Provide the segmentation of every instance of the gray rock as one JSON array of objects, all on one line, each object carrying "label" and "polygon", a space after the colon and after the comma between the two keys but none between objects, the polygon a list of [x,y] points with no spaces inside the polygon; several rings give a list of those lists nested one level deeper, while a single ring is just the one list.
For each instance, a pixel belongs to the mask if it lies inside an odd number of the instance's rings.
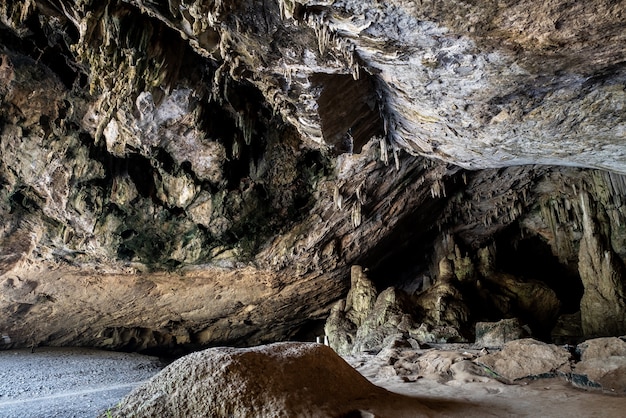
[{"label": "gray rock", "polygon": [[522,326],[520,322],[517,318],[513,318],[509,319],[505,319],[497,322],[477,322],[475,328],[476,338],[475,345],[482,347],[500,347],[504,345],[508,342],[527,337],[528,333]]},{"label": "gray rock", "polygon": [[626,288],[624,263],[613,250],[609,241],[595,218],[595,206],[588,194],[582,192],[580,196],[582,213],[583,237],[580,243],[579,258],[579,273],[585,289],[580,304],[581,308],[582,330],[586,337],[623,335],[626,331]]}]

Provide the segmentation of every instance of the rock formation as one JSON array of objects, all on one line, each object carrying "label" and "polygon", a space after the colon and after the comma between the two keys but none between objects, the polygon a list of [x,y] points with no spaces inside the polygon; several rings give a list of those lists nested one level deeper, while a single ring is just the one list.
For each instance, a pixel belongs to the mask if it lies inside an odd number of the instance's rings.
[{"label": "rock formation", "polygon": [[[332,306],[349,293],[351,266],[364,266],[377,294],[388,300],[433,295],[425,312],[409,312],[419,323],[472,329],[476,322],[518,317],[540,338],[549,339],[554,325],[581,312],[582,337],[623,335],[625,324],[605,318],[624,312],[624,262],[626,258],[626,117],[625,16],[621,2],[602,0],[573,3],[559,0],[387,2],[363,1],[139,1],[0,0],[0,296],[2,347],[46,345],[89,345],[114,349],[183,351],[216,344],[247,345],[289,339],[312,339],[320,333]],[[356,334],[365,316],[348,303],[332,312],[344,311]]]},{"label": "rock formation", "polygon": [[[317,344],[293,343],[278,343],[261,347],[245,349],[214,348],[188,355],[172,364],[127,396],[113,411],[109,411],[109,416],[123,417],[127,416],[144,417],[164,416],[173,417],[210,416],[218,418],[251,416],[278,417],[296,416],[313,417],[373,416],[379,414],[381,399],[391,401],[402,396],[392,394],[370,383],[328,347]],[[429,416],[433,411],[415,400],[411,410],[413,416]]]}]

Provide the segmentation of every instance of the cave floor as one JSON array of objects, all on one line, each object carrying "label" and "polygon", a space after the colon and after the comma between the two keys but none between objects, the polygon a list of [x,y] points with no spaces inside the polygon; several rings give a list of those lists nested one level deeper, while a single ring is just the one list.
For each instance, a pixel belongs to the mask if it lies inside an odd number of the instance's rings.
[{"label": "cave floor", "polygon": [[[158,372],[163,366],[157,358],[134,354],[72,348],[39,348],[32,354],[30,350],[12,350],[0,352],[0,417],[92,417],[113,406],[136,386]],[[418,379],[409,379],[386,373],[384,362],[375,356],[362,355],[357,357],[346,357],[347,361],[374,384],[401,395],[386,405],[372,405],[371,409],[388,418],[412,417],[411,410],[417,404],[425,405],[435,412],[434,416],[493,417],[523,417],[527,416],[560,417],[622,417],[626,408],[626,397],[574,388],[567,382],[556,378],[531,380],[511,385],[490,379],[459,375],[444,382],[434,376],[424,375]]]},{"label": "cave floor", "polygon": [[434,416],[475,417],[623,417],[626,410],[626,397],[604,392],[576,388],[561,378],[543,378],[522,380],[513,384],[506,384],[494,379],[464,373],[454,374],[441,380],[441,374],[425,372],[417,379],[413,376],[397,376],[389,372],[390,366],[375,356],[362,355],[345,357],[346,361],[369,380],[376,385],[403,396],[394,400],[394,406],[373,405],[372,409],[386,417],[402,418],[411,416],[411,409],[416,402],[426,406],[435,411]]},{"label": "cave floor", "polygon": [[129,353],[112,352],[79,348],[47,348],[38,348],[33,352],[28,349],[0,351],[0,418],[72,418],[93,417],[115,405],[136,386],[158,372],[163,366],[158,358]]}]

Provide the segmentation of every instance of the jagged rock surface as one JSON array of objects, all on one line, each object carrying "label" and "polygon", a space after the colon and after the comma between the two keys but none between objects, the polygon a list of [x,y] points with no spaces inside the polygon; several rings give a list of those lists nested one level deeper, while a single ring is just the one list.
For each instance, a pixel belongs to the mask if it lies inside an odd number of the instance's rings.
[{"label": "jagged rock surface", "polygon": [[547,375],[553,375],[557,372],[562,373],[567,373],[571,372],[571,367],[570,363],[571,355],[565,348],[545,343],[531,339],[520,339],[505,344],[502,350],[498,352],[482,356],[479,361],[501,376],[511,381],[529,377]]},{"label": "jagged rock surface", "polygon": [[511,319],[506,319],[496,322],[480,322],[476,323],[476,337],[475,344],[480,347],[501,347],[511,341],[522,339],[529,336],[527,331],[522,326],[520,322],[516,317]]},{"label": "jagged rock surface", "polygon": [[575,365],[574,374],[585,376],[584,379],[572,379],[577,385],[584,387],[598,387],[608,391],[620,394],[626,394],[626,342],[622,339],[611,337],[586,340],[577,346],[577,352],[580,353],[581,361]]},{"label": "jagged rock surface", "polygon": [[[543,337],[556,320],[580,311],[584,335],[624,333],[621,323],[600,326],[607,314],[589,302],[596,284],[621,314],[626,248],[625,112],[624,19],[620,2],[600,0],[571,4],[563,0],[491,2],[400,2],[347,1],[186,2],[0,0],[0,270],[3,347],[82,344],[117,349],[194,348],[218,343],[242,345],[318,335],[331,307],[349,291],[351,265],[365,266],[376,291],[393,287],[411,296],[440,287],[455,299],[454,317],[444,319],[445,324],[495,320],[517,315]],[[452,262],[454,290],[438,282],[440,260]],[[486,271],[480,255],[487,247],[493,258]]]}]

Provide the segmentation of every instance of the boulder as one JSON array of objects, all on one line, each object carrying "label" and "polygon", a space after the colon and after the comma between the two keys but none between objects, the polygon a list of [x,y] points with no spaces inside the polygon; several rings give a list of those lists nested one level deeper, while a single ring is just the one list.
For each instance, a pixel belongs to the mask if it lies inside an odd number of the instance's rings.
[{"label": "boulder", "polygon": [[606,337],[604,338],[600,338],[588,340],[582,343],[577,346],[577,352],[580,354],[582,362],[616,356],[626,357],[626,343],[623,339],[615,337]]},{"label": "boulder", "polygon": [[511,381],[529,377],[548,376],[554,375],[558,372],[567,373],[571,371],[570,364],[570,353],[564,348],[531,339],[522,339],[509,342],[505,345],[501,351],[490,354],[480,357],[479,362],[489,368],[500,376]]},{"label": "boulder", "polygon": [[581,355],[581,361],[575,365],[572,381],[574,385],[584,387],[594,387],[622,394],[626,394],[626,342],[619,338],[611,337],[609,338],[601,338],[589,340],[582,343],[577,346],[577,350]]},{"label": "boulder", "polygon": [[[147,382],[138,387],[119,403],[117,407],[101,416],[129,417],[250,417],[322,417],[355,416],[356,412],[367,410],[367,403],[378,396],[393,395],[371,383],[350,366],[327,346],[309,343],[278,343],[269,345],[243,349],[229,348],[213,348],[191,354],[175,361]],[[419,417],[422,411],[415,410]]]},{"label": "boulder", "polygon": [[463,341],[463,337],[455,327],[443,325],[444,326],[430,326],[423,322],[419,327],[415,328],[409,330],[409,336],[414,340],[420,344],[428,344],[435,343],[439,344],[451,342],[459,342]]},{"label": "boulder", "polygon": [[517,318],[512,318],[510,319],[504,319],[497,322],[477,322],[475,327],[476,339],[475,345],[482,347],[500,347],[509,342],[527,337],[528,333],[522,326],[520,322]]}]

